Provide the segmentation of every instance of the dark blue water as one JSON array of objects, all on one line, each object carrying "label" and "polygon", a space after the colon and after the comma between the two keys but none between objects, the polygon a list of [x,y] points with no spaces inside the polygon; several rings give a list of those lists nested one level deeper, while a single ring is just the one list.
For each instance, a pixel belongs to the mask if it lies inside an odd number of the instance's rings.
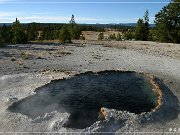
[{"label": "dark blue water", "polygon": [[101,107],[106,107],[106,108],[132,112],[138,114],[143,112],[147,112],[154,108],[156,104],[156,99],[157,97],[153,90],[148,78],[143,75],[133,72],[126,72],[107,71],[96,74],[90,72],[78,75],[69,79],[51,81],[51,83],[37,89],[36,90],[37,94],[26,98],[20,101],[13,104],[9,109],[10,111],[23,114],[33,118],[40,116],[44,116],[46,112],[51,112],[56,110],[60,112],[66,112],[70,113],[69,121],[63,126],[71,128],[77,128],[81,129],[89,126],[98,120],[98,113]]}]

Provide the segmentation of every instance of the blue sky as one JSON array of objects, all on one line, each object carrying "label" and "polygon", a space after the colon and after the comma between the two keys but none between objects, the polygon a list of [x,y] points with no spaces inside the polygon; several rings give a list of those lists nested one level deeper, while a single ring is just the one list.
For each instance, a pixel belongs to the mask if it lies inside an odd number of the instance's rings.
[{"label": "blue sky", "polygon": [[155,14],[163,7],[168,4],[170,0],[117,0],[62,0],[0,0],[0,23],[10,23],[14,21],[16,17],[23,23],[35,22],[64,23],[68,23],[72,14],[76,15],[75,16],[76,23],[136,23],[138,18],[142,18],[146,9],[148,9],[149,13],[150,23],[153,23]]}]

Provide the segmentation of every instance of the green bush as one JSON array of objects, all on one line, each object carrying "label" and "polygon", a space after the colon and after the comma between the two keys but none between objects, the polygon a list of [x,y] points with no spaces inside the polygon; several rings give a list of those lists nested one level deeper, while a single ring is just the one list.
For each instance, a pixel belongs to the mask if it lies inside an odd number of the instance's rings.
[{"label": "green bush", "polygon": [[116,39],[118,41],[122,41],[121,35],[122,34],[118,33]]},{"label": "green bush", "polygon": [[108,38],[110,40],[116,40],[116,35],[114,34],[110,34]]},{"label": "green bush", "polygon": [[129,31],[125,32],[124,36],[125,40],[132,40],[134,37],[134,32],[130,30],[127,30]]},{"label": "green bush", "polygon": [[103,40],[104,39],[104,35],[103,32],[99,32],[101,33],[98,35],[98,40]]},{"label": "green bush", "polygon": [[71,43],[71,35],[66,25],[64,25],[61,30],[60,33],[59,38],[62,43]]}]

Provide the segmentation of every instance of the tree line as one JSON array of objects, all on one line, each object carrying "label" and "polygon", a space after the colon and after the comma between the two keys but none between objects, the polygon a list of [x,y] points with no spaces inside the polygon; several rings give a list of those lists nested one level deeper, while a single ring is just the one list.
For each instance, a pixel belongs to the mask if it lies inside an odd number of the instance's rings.
[{"label": "tree line", "polygon": [[[135,30],[134,28],[130,28],[122,32],[121,38],[125,40],[130,40],[134,39],[135,40],[150,41],[167,42],[176,43],[180,43],[180,0],[172,0],[168,5],[163,7],[155,16],[155,22],[154,20],[155,26],[154,28],[150,28],[149,25],[149,16],[148,9],[145,13],[143,18],[139,18],[136,25]],[[99,36],[100,37],[99,40],[102,40],[103,34],[104,33],[100,33]],[[113,40],[117,39],[116,38],[112,38],[112,34],[108,37]],[[115,37],[114,34],[113,37]]]},{"label": "tree line", "polygon": [[149,19],[147,10],[145,13],[144,19],[139,19],[137,23],[135,34],[135,39],[138,40],[146,40],[163,42],[180,43],[180,0],[172,0],[169,4],[165,6],[155,15],[155,19],[154,24],[155,22],[155,28],[151,29],[148,28],[148,23]]},{"label": "tree line", "polygon": [[82,31],[95,31],[100,32],[98,39],[103,41],[104,37],[103,33],[107,28],[113,29],[122,33],[117,35],[113,34],[108,37],[108,40],[118,40],[118,41],[123,39],[128,40],[133,40],[154,41],[165,42],[180,43],[180,0],[172,0],[169,4],[163,7],[155,16],[155,27],[153,28],[149,27],[149,16],[148,9],[145,13],[143,18],[139,18],[137,22],[136,27],[131,27],[115,25],[103,25],[99,24],[89,25],[77,25],[75,22],[74,16],[73,14],[69,23],[70,24],[45,24],[39,23],[21,24],[17,17],[14,23],[10,26],[4,25],[0,27],[0,46],[11,43],[14,44],[21,44],[29,42],[27,41],[42,40],[58,40],[63,43],[67,42],[71,42],[72,39],[84,39],[84,36],[82,35]]},{"label": "tree line", "polygon": [[[15,22],[13,22],[12,26],[7,26],[5,25],[0,28],[0,45],[9,44],[7,43],[18,44],[23,44],[29,42],[27,41],[42,40],[54,40],[56,39],[63,43],[67,42],[71,42],[71,39],[79,39],[82,31],[79,26],[74,22],[76,21],[71,22],[71,20],[69,24],[59,24],[61,25],[56,24],[50,25],[52,24],[48,24],[45,26],[34,23],[33,23],[26,25],[22,25],[18,19],[16,18]],[[72,17],[74,17],[73,15]],[[39,33],[40,31],[40,35]]]},{"label": "tree line", "polygon": [[[85,37],[82,35],[82,31],[90,31],[101,32],[105,32],[107,28],[111,29],[115,29],[117,31],[126,31],[129,29],[133,29],[133,27],[125,26],[114,25],[94,24],[76,24],[75,21],[68,24],[62,24],[64,23],[59,24],[47,23],[37,23],[21,24],[19,20],[16,17],[15,23],[14,21],[12,25],[7,25],[0,26],[0,43],[1,45],[6,44],[10,44],[8,43],[15,44],[21,44],[26,43],[29,41],[33,41],[37,40],[41,41],[46,40],[59,40],[63,42],[71,41],[69,40],[72,39],[83,39],[84,41]],[[64,35],[62,34],[65,33]]]}]

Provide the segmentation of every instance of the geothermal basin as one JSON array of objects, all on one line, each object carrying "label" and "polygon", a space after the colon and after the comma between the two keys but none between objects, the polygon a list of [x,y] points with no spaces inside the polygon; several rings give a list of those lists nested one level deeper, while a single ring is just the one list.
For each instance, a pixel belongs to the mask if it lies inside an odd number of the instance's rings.
[{"label": "geothermal basin", "polygon": [[47,84],[35,90],[36,94],[23,99],[19,101],[12,104],[9,108],[10,112],[20,113],[24,115],[28,116],[32,118],[43,117],[47,113],[49,113],[53,111],[57,111],[63,113],[68,112],[70,115],[67,122],[63,126],[67,128],[83,129],[90,126],[94,123],[99,120],[99,112],[102,107],[123,111],[127,111],[132,113],[139,114],[145,112],[149,112],[156,108],[158,104],[158,94],[151,82],[152,81],[150,77],[144,74],[140,74],[135,72],[106,71],[105,71],[96,73],[90,72],[79,74],[67,79],[54,80]]}]

